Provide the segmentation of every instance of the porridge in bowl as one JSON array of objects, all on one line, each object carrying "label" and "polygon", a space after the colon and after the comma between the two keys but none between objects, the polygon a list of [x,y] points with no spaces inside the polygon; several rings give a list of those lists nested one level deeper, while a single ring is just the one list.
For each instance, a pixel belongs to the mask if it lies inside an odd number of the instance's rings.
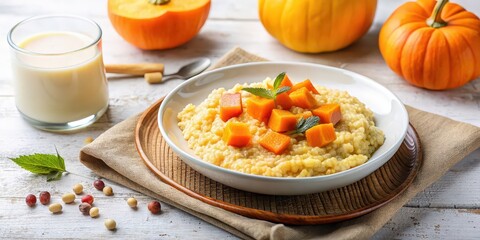
[{"label": "porridge in bowl", "polygon": [[331,174],[347,170],[365,163],[384,142],[384,133],[375,126],[373,114],[363,103],[346,92],[314,85],[308,80],[293,84],[286,74],[282,73],[273,80],[268,78],[261,82],[249,84],[238,84],[230,89],[219,88],[213,90],[205,100],[197,106],[189,103],[178,115],[178,124],[189,147],[204,161],[229,169],[250,174],[277,177],[307,177]]}]

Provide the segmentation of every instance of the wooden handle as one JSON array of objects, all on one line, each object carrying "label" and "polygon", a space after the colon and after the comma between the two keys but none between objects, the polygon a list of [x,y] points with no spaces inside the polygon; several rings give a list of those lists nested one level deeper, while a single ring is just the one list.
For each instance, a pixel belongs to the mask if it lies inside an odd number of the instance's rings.
[{"label": "wooden handle", "polygon": [[141,63],[139,64],[106,64],[105,67],[107,73],[116,73],[123,74],[138,75],[140,76],[145,74],[148,73],[156,72],[163,73],[164,69],[164,64],[156,63]]},{"label": "wooden handle", "polygon": [[162,82],[163,74],[160,72],[153,72],[151,73],[147,73],[144,75],[145,81],[151,84],[161,83]]}]

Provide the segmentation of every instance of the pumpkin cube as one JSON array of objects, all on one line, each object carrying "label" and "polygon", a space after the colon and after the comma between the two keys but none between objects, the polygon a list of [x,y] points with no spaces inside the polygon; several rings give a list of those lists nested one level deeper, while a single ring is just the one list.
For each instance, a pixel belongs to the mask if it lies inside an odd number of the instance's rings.
[{"label": "pumpkin cube", "polygon": [[315,94],[319,94],[319,92],[317,90],[314,86],[309,79],[304,80],[306,81],[300,82],[298,83],[293,86],[291,90],[294,91],[299,89],[303,87],[307,88],[310,91]]},{"label": "pumpkin cube", "polygon": [[295,115],[288,111],[284,110],[277,109],[273,109],[270,118],[269,117],[268,127],[274,131],[279,132],[284,132],[288,131],[293,130],[296,128],[297,119]]},{"label": "pumpkin cube", "polygon": [[336,136],[334,127],[332,123],[327,123],[329,124],[320,124],[313,127],[309,129],[305,132],[306,139],[308,144],[313,147],[322,147],[332,142],[336,139]]},{"label": "pumpkin cube", "polygon": [[289,94],[289,96],[292,101],[293,105],[302,108],[306,109],[310,109],[316,106],[317,103],[316,100],[312,94],[306,87],[302,87],[302,88],[296,90]]},{"label": "pumpkin cube", "polygon": [[285,76],[281,83],[279,88],[283,87],[287,86],[285,87],[290,87],[290,90],[286,92],[288,96],[288,92],[289,94],[292,90],[293,84],[289,78],[287,74],[285,74]]},{"label": "pumpkin cube", "polygon": [[220,103],[220,118],[225,122],[229,120],[231,118],[240,116],[243,111],[241,94],[239,93],[226,93],[221,96]]},{"label": "pumpkin cube", "polygon": [[333,104],[325,104],[313,110],[312,111],[313,115],[317,116],[320,118],[320,122],[323,123],[331,123],[334,125],[340,121],[342,117],[341,111],[340,109],[340,105],[335,103],[331,103]]},{"label": "pumpkin cube", "polygon": [[[286,73],[279,87],[280,88],[286,86],[292,88],[293,86],[293,84],[289,78],[287,74]],[[270,84],[268,84],[268,88],[271,89],[273,89],[273,86]],[[287,92],[289,93],[291,90],[291,89]]]},{"label": "pumpkin cube", "polygon": [[289,136],[275,132],[271,131],[269,131],[260,139],[259,144],[267,150],[274,153],[278,155],[283,153],[289,146],[291,141],[291,139]]},{"label": "pumpkin cube", "polygon": [[223,135],[223,139],[227,145],[233,146],[236,147],[243,147],[247,146],[250,142],[252,137],[252,135],[250,132],[248,125],[245,123],[237,122],[233,122],[231,121],[226,124]]},{"label": "pumpkin cube", "polygon": [[283,110],[289,110],[293,105],[293,103],[289,96],[288,92],[284,92],[276,96],[276,101],[277,105],[281,106]]},{"label": "pumpkin cube", "polygon": [[267,122],[270,116],[272,111],[275,107],[275,103],[273,99],[262,98],[260,97],[253,96],[248,99],[246,103],[247,105],[247,113],[254,118],[260,121]]}]

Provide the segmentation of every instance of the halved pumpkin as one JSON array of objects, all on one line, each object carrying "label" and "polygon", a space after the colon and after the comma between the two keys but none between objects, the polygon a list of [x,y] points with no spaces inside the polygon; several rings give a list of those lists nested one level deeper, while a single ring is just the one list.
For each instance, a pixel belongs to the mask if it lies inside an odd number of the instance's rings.
[{"label": "halved pumpkin", "polygon": [[142,49],[149,50],[174,48],[187,42],[195,36],[204,24],[208,16],[210,8],[210,0],[130,0],[108,0],[108,12],[111,23],[120,36],[130,43]]}]

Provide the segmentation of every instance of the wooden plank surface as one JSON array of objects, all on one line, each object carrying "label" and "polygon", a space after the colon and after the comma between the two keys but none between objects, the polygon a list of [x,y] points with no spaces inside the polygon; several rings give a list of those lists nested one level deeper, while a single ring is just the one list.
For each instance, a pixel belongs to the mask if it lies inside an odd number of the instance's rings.
[{"label": "wooden plank surface", "polygon": [[[83,131],[67,134],[54,134],[34,129],[21,120],[14,104],[11,73],[9,67],[9,48],[5,41],[0,48],[0,121],[0,238],[85,238],[94,239],[111,237],[128,239],[133,237],[171,239],[231,239],[236,237],[220,229],[170,206],[163,205],[165,213],[158,216],[150,216],[145,206],[151,199],[114,184],[115,197],[104,197],[90,186],[92,180],[69,174],[60,182],[46,183],[43,177],[31,175],[10,162],[7,158],[35,152],[53,152],[55,145],[65,158],[67,167],[71,171],[94,179],[92,173],[78,161],[78,151],[83,146],[85,137],[96,137],[115,124],[141,111],[182,81],[175,80],[159,85],[147,85],[140,78],[110,80],[110,110],[96,123]],[[91,18],[98,22],[104,31],[103,40],[105,63],[146,62],[165,62],[167,72],[172,72],[182,64],[199,57],[208,56],[214,61],[234,46],[239,46],[270,59],[322,63],[355,71],[372,78],[396,93],[405,103],[421,109],[480,126],[480,80],[474,81],[459,89],[442,92],[427,91],[410,86],[387,68],[379,54],[377,43],[378,32],[382,23],[403,0],[380,0],[374,25],[368,34],[354,45],[336,53],[320,54],[300,54],[286,49],[266,33],[257,18],[257,0],[213,0],[209,19],[199,35],[187,44],[176,49],[164,51],[141,51],[123,41],[112,28],[106,15],[106,0],[88,0],[61,1],[55,0],[31,1],[27,0],[1,0],[0,5],[0,38],[5,39],[8,30],[17,22],[29,16],[54,13],[75,14]],[[450,170],[444,177],[411,200],[374,238],[379,239],[391,238],[412,239],[422,238],[431,239],[447,239],[452,238],[473,239],[480,234],[480,213],[480,151],[479,149]],[[44,206],[40,205],[33,209],[26,207],[24,197],[29,193],[37,193],[43,190],[49,190],[56,201],[77,182],[83,182],[97,198],[96,202],[101,209],[100,219],[92,219],[80,215],[75,206],[66,206],[63,215],[52,216]],[[106,231],[103,226],[103,217],[112,217],[117,220],[119,228],[116,232]],[[137,196],[141,205],[138,211],[133,211],[125,204],[125,199],[133,195]],[[480,6],[476,1],[457,0],[466,7],[480,16]]]}]

